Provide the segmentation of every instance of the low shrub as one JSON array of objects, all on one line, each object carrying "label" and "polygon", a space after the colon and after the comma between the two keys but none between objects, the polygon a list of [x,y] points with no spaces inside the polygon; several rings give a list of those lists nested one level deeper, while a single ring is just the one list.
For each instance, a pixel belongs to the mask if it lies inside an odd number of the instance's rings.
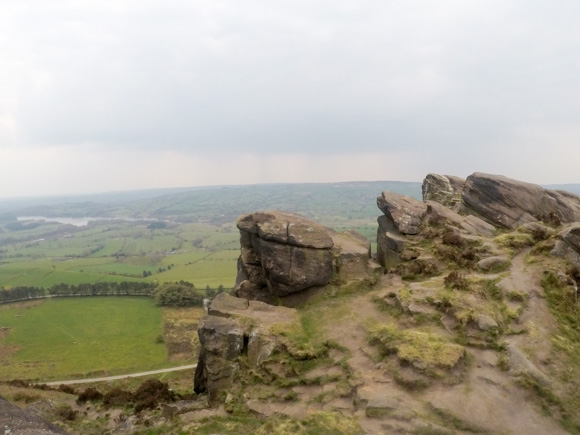
[{"label": "low shrub", "polygon": [[78,395],[77,400],[76,399],[77,404],[82,404],[87,402],[90,401],[90,402],[99,401],[103,399],[103,394],[95,388],[93,387],[88,387]]}]

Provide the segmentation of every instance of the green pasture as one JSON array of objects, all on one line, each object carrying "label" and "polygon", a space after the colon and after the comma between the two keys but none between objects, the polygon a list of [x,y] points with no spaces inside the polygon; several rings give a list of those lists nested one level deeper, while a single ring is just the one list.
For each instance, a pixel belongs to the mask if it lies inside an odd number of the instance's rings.
[{"label": "green pasture", "polygon": [[239,251],[235,250],[224,250],[217,252],[207,254],[201,258],[188,264],[178,263],[174,261],[177,256],[169,256],[164,258],[163,263],[175,264],[171,269],[161,273],[152,275],[147,279],[156,281],[160,283],[167,282],[172,282],[182,280],[193,283],[197,288],[202,289],[209,285],[211,287],[216,289],[220,284],[229,289],[234,286],[237,270],[237,259],[239,255]]},{"label": "green pasture", "polygon": [[11,304],[0,307],[0,328],[8,328],[4,338],[0,339],[0,380],[27,379],[51,380],[83,377],[89,374],[102,375],[146,371],[169,366],[167,352],[164,344],[157,339],[162,333],[162,310],[154,305],[151,298],[104,297],[48,299],[40,303]]},{"label": "green pasture", "polygon": [[[83,228],[49,222],[41,223],[0,222],[0,287],[12,287],[20,285],[47,287],[60,283],[75,284],[105,281],[156,281],[160,283],[181,280],[192,282],[199,288],[223,286],[233,287],[236,273],[236,261],[239,254],[239,233],[234,223],[239,215],[256,210],[273,209],[288,210],[305,216],[337,230],[356,229],[372,242],[376,240],[376,218],[380,213],[376,206],[376,198],[382,190],[392,190],[415,196],[421,191],[418,183],[370,182],[356,183],[249,186],[230,186],[203,189],[112,205],[105,216],[153,217],[164,220],[165,228],[152,228],[149,223],[130,221],[93,221]],[[91,216],[92,211],[105,212],[103,206],[95,207],[89,202],[73,206],[75,214]],[[52,216],[70,209],[69,205],[54,206]],[[143,279],[144,271],[152,274]]]}]

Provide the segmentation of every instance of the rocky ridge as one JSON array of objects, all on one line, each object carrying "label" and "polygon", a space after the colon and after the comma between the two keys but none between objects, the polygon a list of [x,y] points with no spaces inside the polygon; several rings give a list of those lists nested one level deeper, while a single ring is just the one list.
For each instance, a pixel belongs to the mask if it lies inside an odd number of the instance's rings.
[{"label": "rocky ridge", "polygon": [[[297,216],[279,212],[252,213],[238,219],[242,249],[239,264],[237,294],[251,300],[224,297],[211,303],[208,318],[200,323],[199,336],[206,353],[214,352],[205,337],[217,323],[235,343],[221,338],[212,343],[223,342],[220,358],[237,367],[223,372],[229,380],[212,393],[207,381],[195,382],[229,412],[248,412],[264,417],[279,415],[300,419],[325,411],[356,419],[363,433],[500,433],[562,433],[566,430],[580,430],[580,423],[566,402],[577,403],[579,399],[564,385],[560,366],[552,360],[558,351],[549,346],[559,327],[545,300],[553,297],[548,288],[566,295],[580,274],[569,268],[579,266],[580,197],[501,177],[477,173],[465,179],[429,174],[423,185],[424,202],[385,191],[376,200],[383,214],[378,218],[377,259],[385,273],[378,283],[372,283],[366,244],[357,234],[340,235]],[[287,308],[279,323],[270,323],[256,311],[250,322],[242,320],[253,299],[282,302],[290,294],[306,294],[298,309]],[[352,288],[330,279],[345,268],[347,258],[356,260],[349,279],[362,272],[364,286]],[[267,344],[257,359],[249,344],[259,336]],[[554,418],[545,418],[536,404],[549,399]],[[344,238],[355,239],[356,252],[343,253]],[[211,369],[205,356],[200,358],[201,371]],[[545,392],[534,399],[528,389]],[[315,296],[305,290],[319,288]],[[227,302],[229,309],[214,308]],[[225,313],[227,319],[216,320]]]}]

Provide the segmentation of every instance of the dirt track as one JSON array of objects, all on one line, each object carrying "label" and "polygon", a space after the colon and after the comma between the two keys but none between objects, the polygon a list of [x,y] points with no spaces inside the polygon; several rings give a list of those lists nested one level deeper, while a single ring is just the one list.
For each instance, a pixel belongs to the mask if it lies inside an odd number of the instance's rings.
[{"label": "dirt track", "polygon": [[60,385],[66,385],[86,383],[100,382],[109,381],[133,377],[138,377],[150,375],[170,372],[190,369],[194,368],[198,365],[196,364],[182,366],[169,368],[137,373],[120,375],[105,377],[95,378],[91,378],[72,380],[60,381],[56,381],[45,383],[45,385],[51,385],[49,386]]}]

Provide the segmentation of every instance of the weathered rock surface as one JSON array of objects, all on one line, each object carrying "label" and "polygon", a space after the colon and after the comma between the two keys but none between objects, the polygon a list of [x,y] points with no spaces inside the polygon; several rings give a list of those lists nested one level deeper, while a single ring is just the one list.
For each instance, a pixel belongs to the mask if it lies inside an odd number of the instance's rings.
[{"label": "weathered rock surface", "polygon": [[507,258],[503,256],[493,256],[481,260],[477,263],[477,267],[482,270],[486,271],[502,269],[508,266],[509,262]]},{"label": "weathered rock surface", "polygon": [[401,261],[401,254],[407,245],[408,240],[398,231],[393,222],[389,217],[383,215],[378,218],[377,243],[377,258],[380,265],[387,269],[392,267]]},{"label": "weathered rock surface", "polygon": [[412,235],[419,233],[421,222],[427,211],[427,205],[414,198],[387,191],[384,191],[377,199],[377,204],[379,208],[393,223],[395,227],[400,233]]},{"label": "weathered rock surface", "polygon": [[496,227],[512,229],[529,222],[543,221],[548,222],[571,222],[580,220],[580,197],[567,192],[547,190],[538,185],[514,180],[503,176],[479,173],[475,173],[467,178],[462,196],[463,203],[473,213],[477,214]]},{"label": "weathered rock surface", "polygon": [[5,400],[4,398],[0,397],[0,428],[3,434],[18,435],[40,435],[63,434],[67,434],[67,432],[37,416],[25,410],[23,410]]},{"label": "weathered rock surface", "polygon": [[333,272],[331,250],[334,244],[325,227],[297,215],[276,211],[243,214],[236,223],[240,231],[241,255],[238,264],[238,276],[236,282],[236,291],[239,296],[254,299],[268,300],[289,295],[314,286],[322,286],[328,284]]},{"label": "weathered rock surface", "polygon": [[461,194],[465,184],[465,180],[461,178],[447,175],[440,175],[430,173],[425,178],[422,185],[422,193],[423,201],[434,201],[450,208],[461,205]]},{"label": "weathered rock surface", "polygon": [[244,344],[244,338],[243,331],[236,322],[230,319],[214,316],[206,316],[199,322],[198,332],[201,348],[194,379],[194,389],[196,393],[208,392],[210,402],[216,402],[219,397],[219,393],[232,385],[239,366],[236,360],[241,354]]},{"label": "weathered rock surface", "polygon": [[580,254],[580,225],[573,225],[559,233],[559,237],[570,247],[576,252]]},{"label": "weathered rock surface", "polygon": [[248,354],[249,365],[256,367],[269,357],[277,346],[276,342],[269,332],[271,325],[295,322],[297,318],[296,310],[289,308],[269,305],[259,301],[252,301],[234,297],[226,293],[221,293],[214,298],[208,309],[208,315],[202,318],[198,327],[198,332],[201,348],[194,379],[194,391],[198,393],[208,392],[210,403],[214,404],[218,402],[221,393],[228,390],[232,386],[239,369],[238,358],[243,354]]},{"label": "weathered rock surface", "polygon": [[464,214],[476,215],[498,228],[514,229],[521,225],[532,222],[542,221],[550,223],[571,222],[580,220],[580,197],[569,192],[548,190],[538,185],[514,180],[503,176],[480,173],[474,173],[464,181],[460,178],[433,174],[429,174],[425,179],[423,185],[423,197],[425,201],[433,200]]},{"label": "weathered rock surface", "polygon": [[370,243],[367,238],[355,231],[346,231],[341,233],[330,230],[329,232],[333,240],[334,244],[332,251],[335,271],[342,281],[348,282],[355,280],[367,280],[372,279],[373,275],[379,271],[380,266],[371,260],[371,248]]},{"label": "weathered rock surface", "polygon": [[472,215],[465,216],[461,215],[449,208],[437,202],[430,200],[425,201],[427,208],[427,216],[432,217],[441,222],[450,224],[457,227],[470,234],[489,237],[493,235],[495,231],[495,227],[492,225],[477,217]]},{"label": "weathered rock surface", "polygon": [[548,385],[550,382],[549,378],[531,362],[523,352],[514,344],[510,343],[508,346],[508,354],[511,370],[517,373],[525,373],[531,376],[542,385]]},{"label": "weathered rock surface", "polygon": [[236,281],[236,294],[241,297],[274,303],[286,297],[314,287],[327,285],[336,272],[341,280],[358,279],[370,279],[377,267],[370,260],[370,243],[362,236],[354,231],[339,233],[298,215],[277,211],[268,211],[247,214],[240,217],[237,222],[240,233],[241,253],[238,263],[238,273]]}]

